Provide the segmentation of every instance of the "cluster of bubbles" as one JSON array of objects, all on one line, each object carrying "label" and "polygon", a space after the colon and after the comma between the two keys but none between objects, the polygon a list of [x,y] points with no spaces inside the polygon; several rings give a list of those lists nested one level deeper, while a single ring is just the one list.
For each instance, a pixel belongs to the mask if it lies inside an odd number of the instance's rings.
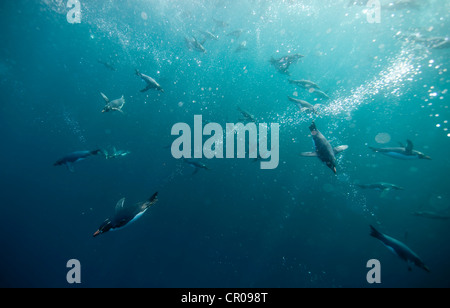
[{"label": "cluster of bubbles", "polygon": [[362,105],[373,101],[372,97],[382,92],[391,94],[398,97],[402,95],[401,91],[405,81],[412,81],[415,75],[419,75],[420,71],[419,66],[415,67],[413,60],[418,60],[413,53],[406,49],[402,49],[397,57],[394,58],[386,69],[380,72],[378,76],[367,82],[352,90],[350,95],[339,97],[326,106],[323,111],[323,115],[336,115],[344,113],[348,115],[353,111],[358,109]]},{"label": "cluster of bubbles", "polygon": [[65,110],[63,112],[64,121],[68,126],[71,132],[78,138],[81,143],[86,144],[86,139],[83,134],[82,130],[80,127],[79,122],[75,119],[73,117],[69,111]]},{"label": "cluster of bubbles", "polygon": [[386,133],[378,133],[375,137],[375,141],[380,144],[385,144],[390,142],[391,141],[391,137],[390,134]]},{"label": "cluster of bubbles", "polygon": [[299,261],[295,258],[288,258],[284,256],[281,259],[281,266],[290,272],[297,272],[298,283],[305,287],[315,287],[319,286],[336,287],[340,287],[333,278],[329,276],[327,272],[323,270],[315,270],[311,269],[308,265],[297,262]]}]

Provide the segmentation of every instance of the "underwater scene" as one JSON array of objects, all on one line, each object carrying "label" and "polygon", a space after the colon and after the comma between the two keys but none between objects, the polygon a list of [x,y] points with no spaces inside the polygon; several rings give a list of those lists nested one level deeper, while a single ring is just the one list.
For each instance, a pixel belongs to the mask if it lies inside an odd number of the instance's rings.
[{"label": "underwater scene", "polygon": [[[0,286],[4,288],[252,288],[394,288],[446,288],[450,286],[450,72],[450,0],[32,0],[0,1],[0,90],[0,124],[2,139],[0,183],[3,197],[0,208]],[[186,301],[199,302],[202,298],[188,297]]]}]

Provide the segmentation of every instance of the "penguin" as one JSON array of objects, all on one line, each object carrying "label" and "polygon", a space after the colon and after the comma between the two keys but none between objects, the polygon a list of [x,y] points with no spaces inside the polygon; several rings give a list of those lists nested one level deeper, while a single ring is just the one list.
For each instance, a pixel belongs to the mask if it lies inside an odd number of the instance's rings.
[{"label": "penguin", "polygon": [[131,153],[129,152],[131,151],[121,150],[116,150],[115,146],[113,149],[113,152],[111,154],[105,151],[103,151],[104,154],[106,159],[113,159],[119,157],[123,157]]},{"label": "penguin", "polygon": [[450,218],[450,216],[446,216],[435,212],[429,211],[418,211],[411,213],[416,216],[419,216],[432,219],[449,220]]},{"label": "penguin", "polygon": [[315,83],[311,81],[307,80],[296,80],[288,79],[289,83],[297,85],[305,89],[320,89],[320,87]]},{"label": "penguin", "polygon": [[375,238],[379,240],[392,252],[396,255],[403,260],[407,262],[408,266],[408,270],[411,271],[412,269],[410,265],[411,263],[416,265],[418,267],[423,269],[428,272],[430,272],[430,270],[420,258],[419,256],[403,243],[378,231],[371,225],[370,226],[371,230],[370,235]]},{"label": "penguin", "polygon": [[109,231],[113,231],[121,229],[127,226],[141,217],[147,210],[147,209],[158,201],[158,192],[155,192],[147,201],[143,202],[136,203],[134,206],[124,207],[125,198],[120,199],[117,203],[115,207],[115,212],[113,217],[107,219],[102,223],[98,229],[93,235],[94,238],[99,235]]},{"label": "penguin", "polygon": [[325,99],[330,99],[330,97],[324,92],[315,88],[312,88],[313,91],[311,92],[320,98]]},{"label": "penguin", "polygon": [[239,29],[234,31],[233,31],[227,34],[226,36],[233,37],[236,39],[238,39],[244,31],[243,29]]},{"label": "penguin", "polygon": [[193,160],[192,160],[184,158],[184,162],[186,163],[190,166],[196,169],[194,171],[192,174],[193,175],[197,173],[200,169],[210,170],[211,169],[204,164]]},{"label": "penguin", "polygon": [[215,41],[219,40],[219,37],[218,36],[214,34],[209,31],[198,30],[196,30],[204,36],[205,41],[209,39],[209,40],[213,40]]},{"label": "penguin", "polygon": [[230,25],[228,23],[221,20],[220,20],[213,18],[211,19],[215,22],[216,26],[217,27],[221,28],[225,28],[226,27]]},{"label": "penguin", "polygon": [[135,71],[137,76],[141,77],[146,83],[148,85],[143,89],[139,91],[141,92],[145,92],[151,89],[155,89],[160,91],[164,93],[164,90],[153,78],[139,72],[140,71],[136,69]]},{"label": "penguin", "polygon": [[313,105],[303,100],[298,99],[294,98],[288,96],[288,99],[296,104],[300,111],[302,112],[309,111],[313,113],[313,114],[317,114],[317,109],[322,105],[318,104]]},{"label": "penguin", "polygon": [[200,43],[196,38],[192,36],[192,39],[185,37],[185,43],[189,50],[195,50],[200,52],[205,53],[207,52],[203,45],[205,43],[206,39],[206,37],[203,42]]},{"label": "penguin", "polygon": [[379,148],[369,147],[372,151],[386,155],[397,159],[406,160],[422,159],[431,160],[431,158],[423,153],[419,152],[420,151],[413,150],[413,143],[409,140],[407,140],[407,144],[406,147],[402,145],[400,147],[384,148]]},{"label": "penguin", "polygon": [[434,49],[443,49],[450,48],[450,39],[447,37],[442,39],[438,42],[434,44],[433,43],[430,47]]},{"label": "penguin", "polygon": [[121,113],[123,113],[122,109],[125,103],[125,100],[123,94],[121,98],[111,101],[108,98],[105,94],[101,93],[100,93],[103,98],[105,101],[105,106],[102,111],[102,113],[108,112],[111,111],[117,111]]},{"label": "penguin", "polygon": [[77,151],[69,154],[63,157],[55,162],[54,165],[55,166],[65,165],[70,172],[74,172],[73,164],[77,162],[81,161],[92,155],[96,155],[99,153],[103,153],[103,151],[99,149],[92,151]]},{"label": "penguin", "polygon": [[278,59],[274,59],[273,56],[270,60],[270,63],[281,73],[288,75],[290,75],[290,73],[288,70],[291,64],[292,64],[298,61],[299,59],[304,57],[303,55],[297,54],[292,54],[294,55],[290,55],[282,57]]},{"label": "penguin", "polygon": [[429,37],[419,32],[415,32],[413,33],[409,33],[403,34],[405,33],[400,33],[396,35],[397,37],[416,44],[420,44],[427,48],[437,49],[441,49],[450,48],[450,38],[448,37]]},{"label": "penguin", "polygon": [[381,191],[381,197],[385,197],[389,191],[394,190],[404,190],[404,188],[398,186],[393,184],[381,182],[377,183],[369,184],[358,184],[356,185],[363,189],[374,189],[380,191]]},{"label": "penguin", "polygon": [[241,42],[237,48],[236,48],[234,52],[236,53],[239,52],[249,49],[247,47],[247,41],[242,41],[244,42]]},{"label": "penguin", "polygon": [[105,62],[99,59],[100,60],[97,60],[98,63],[103,65],[108,69],[112,71],[117,71],[117,70],[114,66],[107,62]]},{"label": "penguin", "polygon": [[247,112],[243,110],[238,106],[237,109],[242,115],[244,118],[239,119],[239,121],[246,122],[252,122],[256,123],[257,121],[257,120],[254,116]]},{"label": "penguin", "polygon": [[323,162],[337,175],[336,164],[336,160],[335,155],[349,148],[347,145],[343,145],[333,148],[328,141],[316,127],[314,120],[309,128],[314,142],[315,148],[315,152],[304,152],[299,155],[306,157],[317,157]]}]

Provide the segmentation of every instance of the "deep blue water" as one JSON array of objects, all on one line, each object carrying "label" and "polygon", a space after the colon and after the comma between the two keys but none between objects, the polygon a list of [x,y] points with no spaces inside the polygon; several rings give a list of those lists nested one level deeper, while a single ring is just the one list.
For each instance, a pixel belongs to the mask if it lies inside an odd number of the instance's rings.
[{"label": "deep blue water", "polygon": [[[361,5],[348,5],[350,1],[177,0],[81,1],[81,24],[68,23],[66,0],[0,1],[1,18],[0,77],[0,125],[2,139],[0,183],[2,190],[0,234],[0,287],[68,287],[66,262],[72,258],[81,261],[81,287],[450,287],[450,220],[439,220],[411,215],[416,211],[431,211],[450,216],[450,172],[449,89],[450,49],[433,48],[411,35],[420,33],[420,38],[449,37],[450,1],[434,0],[422,1],[418,7],[381,8],[381,23],[369,23]],[[193,168],[173,158],[168,147],[176,137],[170,135],[173,124],[184,121],[193,127],[194,115],[203,115],[203,120],[222,124],[239,122],[238,106],[256,116],[262,122],[280,124],[280,165],[274,170],[262,170],[250,159],[202,159],[211,169],[192,174]],[[113,214],[116,202],[124,196],[129,204],[145,200],[158,190],[160,199],[140,220],[123,230],[91,237],[101,223]],[[309,128],[312,118],[333,146],[347,144],[350,148],[338,156],[337,176],[316,158],[299,157],[299,153],[313,150]],[[431,269],[430,274],[415,266],[408,272],[407,265],[369,234],[369,225],[409,245]],[[314,95],[288,82],[288,78],[314,80],[331,98],[316,101],[322,105],[317,117],[300,112],[286,97],[291,96],[314,103]],[[116,148],[131,151],[128,156],[107,160],[99,154],[74,165],[73,174],[63,166],[52,166],[56,160],[73,151]],[[398,160],[371,151],[368,147],[393,147],[412,139],[416,149],[429,155],[433,160]],[[219,39],[204,42],[207,53],[187,49],[184,36],[204,37],[198,30],[215,32]],[[297,53],[305,56],[289,68],[291,77],[276,71],[269,59]],[[355,183],[390,182],[406,189],[382,195],[374,190],[361,190]],[[371,285],[366,280],[366,261],[376,258],[381,262],[381,285]],[[104,104],[100,91],[112,99],[126,97],[123,112],[101,113]],[[146,86],[134,72],[135,68],[159,81],[165,91],[138,92]],[[237,29],[244,29],[239,38],[226,35]],[[245,40],[247,49],[236,53],[235,48]],[[116,70],[111,70],[97,60],[111,64]],[[222,28],[214,20],[227,22]]]}]

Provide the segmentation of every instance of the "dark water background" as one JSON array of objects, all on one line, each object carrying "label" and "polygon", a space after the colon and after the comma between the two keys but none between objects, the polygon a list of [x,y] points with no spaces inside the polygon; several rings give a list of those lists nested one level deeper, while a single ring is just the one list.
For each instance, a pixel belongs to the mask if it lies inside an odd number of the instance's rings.
[{"label": "dark water background", "polygon": [[[0,185],[2,193],[0,232],[0,285],[4,287],[68,287],[66,262],[71,258],[81,261],[82,287],[374,287],[366,282],[366,262],[373,257],[381,261],[382,287],[446,287],[450,286],[449,240],[450,222],[413,216],[415,210],[432,210],[449,216],[450,134],[449,130],[449,49],[433,49],[405,40],[398,34],[419,32],[429,36],[448,36],[450,1],[429,0],[418,7],[395,10],[382,9],[381,24],[368,24],[363,6],[347,6],[347,1],[130,1],[105,1],[81,0],[81,24],[68,24],[66,1],[40,1],[1,1],[0,90],[0,127],[2,134]],[[280,164],[276,170],[262,170],[250,159],[203,159],[212,170],[201,170],[194,176],[190,167],[173,158],[167,146],[175,139],[169,133],[175,122],[193,123],[193,114],[202,114],[204,119],[222,124],[239,121],[238,105],[267,123],[280,123]],[[313,80],[331,96],[315,123],[333,145],[348,144],[350,148],[339,157],[337,177],[316,158],[299,157],[298,153],[312,150],[308,127],[312,120],[286,99],[289,94],[313,102],[314,96],[287,82],[287,78]],[[124,196],[131,204],[147,198],[159,190],[159,202],[131,227],[92,238],[99,225],[113,213],[115,203]],[[407,265],[369,235],[369,224],[406,243],[430,266],[431,274],[416,267],[409,273]],[[93,156],[75,165],[75,173],[51,165],[64,154],[79,150],[91,150],[98,148],[130,150],[130,155],[112,160]],[[417,149],[432,157],[431,161],[420,160],[402,161],[370,152],[367,146],[394,146],[411,138]],[[215,31],[220,40],[205,42],[206,54],[186,49],[184,35],[197,35],[199,30]],[[296,53],[306,56],[290,67],[291,77],[278,73],[268,59]],[[379,192],[359,189],[354,183],[382,182],[394,183],[405,188],[381,198]],[[99,91],[113,99],[125,95],[124,113],[101,113],[104,104]],[[134,73],[135,68],[155,78],[166,91],[138,92],[145,86]],[[246,30],[237,40],[225,34],[239,28]],[[248,50],[234,52],[239,43],[246,40]],[[212,18],[228,22],[228,27],[218,27]],[[111,63],[117,71],[109,70],[97,60]]]}]

